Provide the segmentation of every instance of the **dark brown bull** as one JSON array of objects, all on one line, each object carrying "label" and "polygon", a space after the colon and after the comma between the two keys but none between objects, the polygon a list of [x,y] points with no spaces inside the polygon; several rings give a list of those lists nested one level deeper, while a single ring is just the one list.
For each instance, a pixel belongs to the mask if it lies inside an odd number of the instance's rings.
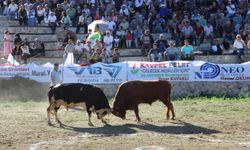
[{"label": "dark brown bull", "polygon": [[157,100],[159,100],[164,103],[167,108],[166,118],[169,119],[169,113],[171,110],[172,114],[172,119],[176,118],[175,117],[174,109],[170,99],[171,93],[171,83],[167,81],[155,80],[157,81],[129,81],[124,83],[120,85],[114,99],[112,112],[114,115],[124,119],[126,118],[126,110],[133,110],[135,113],[137,121],[140,122],[141,120],[139,116],[139,112],[138,105],[142,103],[150,104],[150,105]]}]

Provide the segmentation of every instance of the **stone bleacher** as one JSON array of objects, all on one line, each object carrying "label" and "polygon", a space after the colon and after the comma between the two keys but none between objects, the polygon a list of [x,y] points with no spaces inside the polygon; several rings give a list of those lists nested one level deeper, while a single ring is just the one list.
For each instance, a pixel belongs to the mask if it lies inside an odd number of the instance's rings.
[{"label": "stone bleacher", "polygon": [[[1,23],[0,30],[1,34],[0,35],[0,54],[2,57],[3,51],[3,40],[4,32],[5,30],[9,30],[12,36],[13,39],[15,34],[20,32],[21,38],[27,37],[30,40],[35,40],[33,39],[38,38],[45,43],[46,52],[45,53],[45,57],[31,58],[30,62],[31,61],[38,64],[42,64],[47,62],[56,63],[54,62],[61,63],[63,62],[63,50],[58,50],[57,47],[57,35],[52,33],[50,28],[45,26],[39,27],[27,27],[19,26],[19,25],[18,21],[8,21],[6,17],[0,16],[0,25]],[[121,56],[120,61],[148,61],[147,57],[141,55],[141,50],[139,49],[134,48],[130,49],[120,49],[120,54]],[[237,57],[238,56],[226,55],[222,55],[220,56],[197,56],[196,55],[195,60],[202,60],[214,63],[239,63]],[[81,30],[79,34],[77,34],[77,38],[80,39],[85,40],[85,36],[83,33],[83,28],[81,28]],[[56,33],[61,32],[59,31],[64,30],[61,27],[57,27]],[[68,29],[74,32],[76,31],[75,27],[71,27]],[[157,34],[153,34],[154,39],[156,39],[160,36]],[[165,34],[165,39],[170,39],[171,37],[169,35]],[[0,59],[0,63],[4,63],[4,59]],[[247,60],[250,60],[250,58],[248,54],[246,57]]]}]

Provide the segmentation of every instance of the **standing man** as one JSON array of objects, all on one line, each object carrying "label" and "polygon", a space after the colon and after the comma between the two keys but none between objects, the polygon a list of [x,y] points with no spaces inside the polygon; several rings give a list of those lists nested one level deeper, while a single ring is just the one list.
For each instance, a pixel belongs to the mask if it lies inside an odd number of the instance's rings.
[{"label": "standing man", "polygon": [[59,68],[59,64],[55,63],[54,66],[53,70],[50,72],[51,86],[53,86],[57,84],[60,84],[61,82]]},{"label": "standing man", "polygon": [[142,44],[142,50],[141,48],[142,55],[146,55],[149,51],[149,50],[151,47],[152,44],[153,46],[153,42],[154,40],[151,34],[150,33],[149,29],[147,29],[143,32],[145,33],[141,36],[140,40]]},{"label": "standing man", "polygon": [[112,36],[110,31],[106,31],[106,35],[105,35],[103,40],[104,46],[104,48],[108,51],[106,52],[110,55],[112,53],[113,41],[113,36]]}]

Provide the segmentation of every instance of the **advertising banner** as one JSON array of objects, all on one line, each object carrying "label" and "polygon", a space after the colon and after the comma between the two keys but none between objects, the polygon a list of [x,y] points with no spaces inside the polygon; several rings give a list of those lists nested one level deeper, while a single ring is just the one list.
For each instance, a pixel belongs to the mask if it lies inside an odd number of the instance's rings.
[{"label": "advertising banner", "polygon": [[48,83],[50,82],[50,73],[52,69],[52,65],[51,67],[40,66],[36,65],[31,65],[30,67],[29,65],[30,74],[29,79],[37,81],[37,82]]},{"label": "advertising banner", "polygon": [[[202,61],[177,61],[155,62],[139,62],[134,61],[130,62],[123,62],[111,64],[98,63],[88,66],[70,65],[64,66],[60,65],[59,70],[61,74],[61,79],[63,83],[76,83],[99,84],[119,84],[126,81],[135,80],[158,80],[181,81],[216,81],[228,82],[235,81],[250,81],[250,63],[248,62],[240,64],[217,64],[209,63]],[[53,64],[47,64],[41,65],[29,64],[24,66],[0,66],[0,78],[10,78],[18,76],[19,77],[28,78],[35,81],[45,83],[50,83],[50,72],[53,68]]]},{"label": "advertising banner", "polygon": [[161,80],[180,81],[190,81],[189,76],[191,67],[205,63],[202,61],[167,61],[163,62],[128,62],[128,80],[156,80],[160,79]]},{"label": "advertising banner", "polygon": [[79,83],[98,84],[108,84],[121,83],[125,81],[126,81],[127,74],[127,70],[126,63],[119,63],[109,64],[99,63],[95,63],[95,64],[88,66],[65,66],[63,69],[63,82],[66,83]]},{"label": "advertising banner", "polygon": [[12,78],[17,76],[20,77],[29,78],[30,74],[30,70],[29,66],[0,66],[0,78]]},{"label": "advertising banner", "polygon": [[216,64],[208,63],[204,63],[200,66],[198,66],[192,67],[190,74],[190,80],[193,81],[243,81],[250,80],[250,65],[246,63],[247,64]]}]

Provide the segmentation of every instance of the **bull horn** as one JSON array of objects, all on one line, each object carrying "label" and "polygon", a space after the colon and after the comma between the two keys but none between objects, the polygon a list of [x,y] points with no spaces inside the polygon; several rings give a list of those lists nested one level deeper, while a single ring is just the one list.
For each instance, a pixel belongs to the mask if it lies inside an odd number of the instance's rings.
[{"label": "bull horn", "polygon": [[109,112],[113,112],[114,110],[115,109],[111,108],[110,107]]}]

